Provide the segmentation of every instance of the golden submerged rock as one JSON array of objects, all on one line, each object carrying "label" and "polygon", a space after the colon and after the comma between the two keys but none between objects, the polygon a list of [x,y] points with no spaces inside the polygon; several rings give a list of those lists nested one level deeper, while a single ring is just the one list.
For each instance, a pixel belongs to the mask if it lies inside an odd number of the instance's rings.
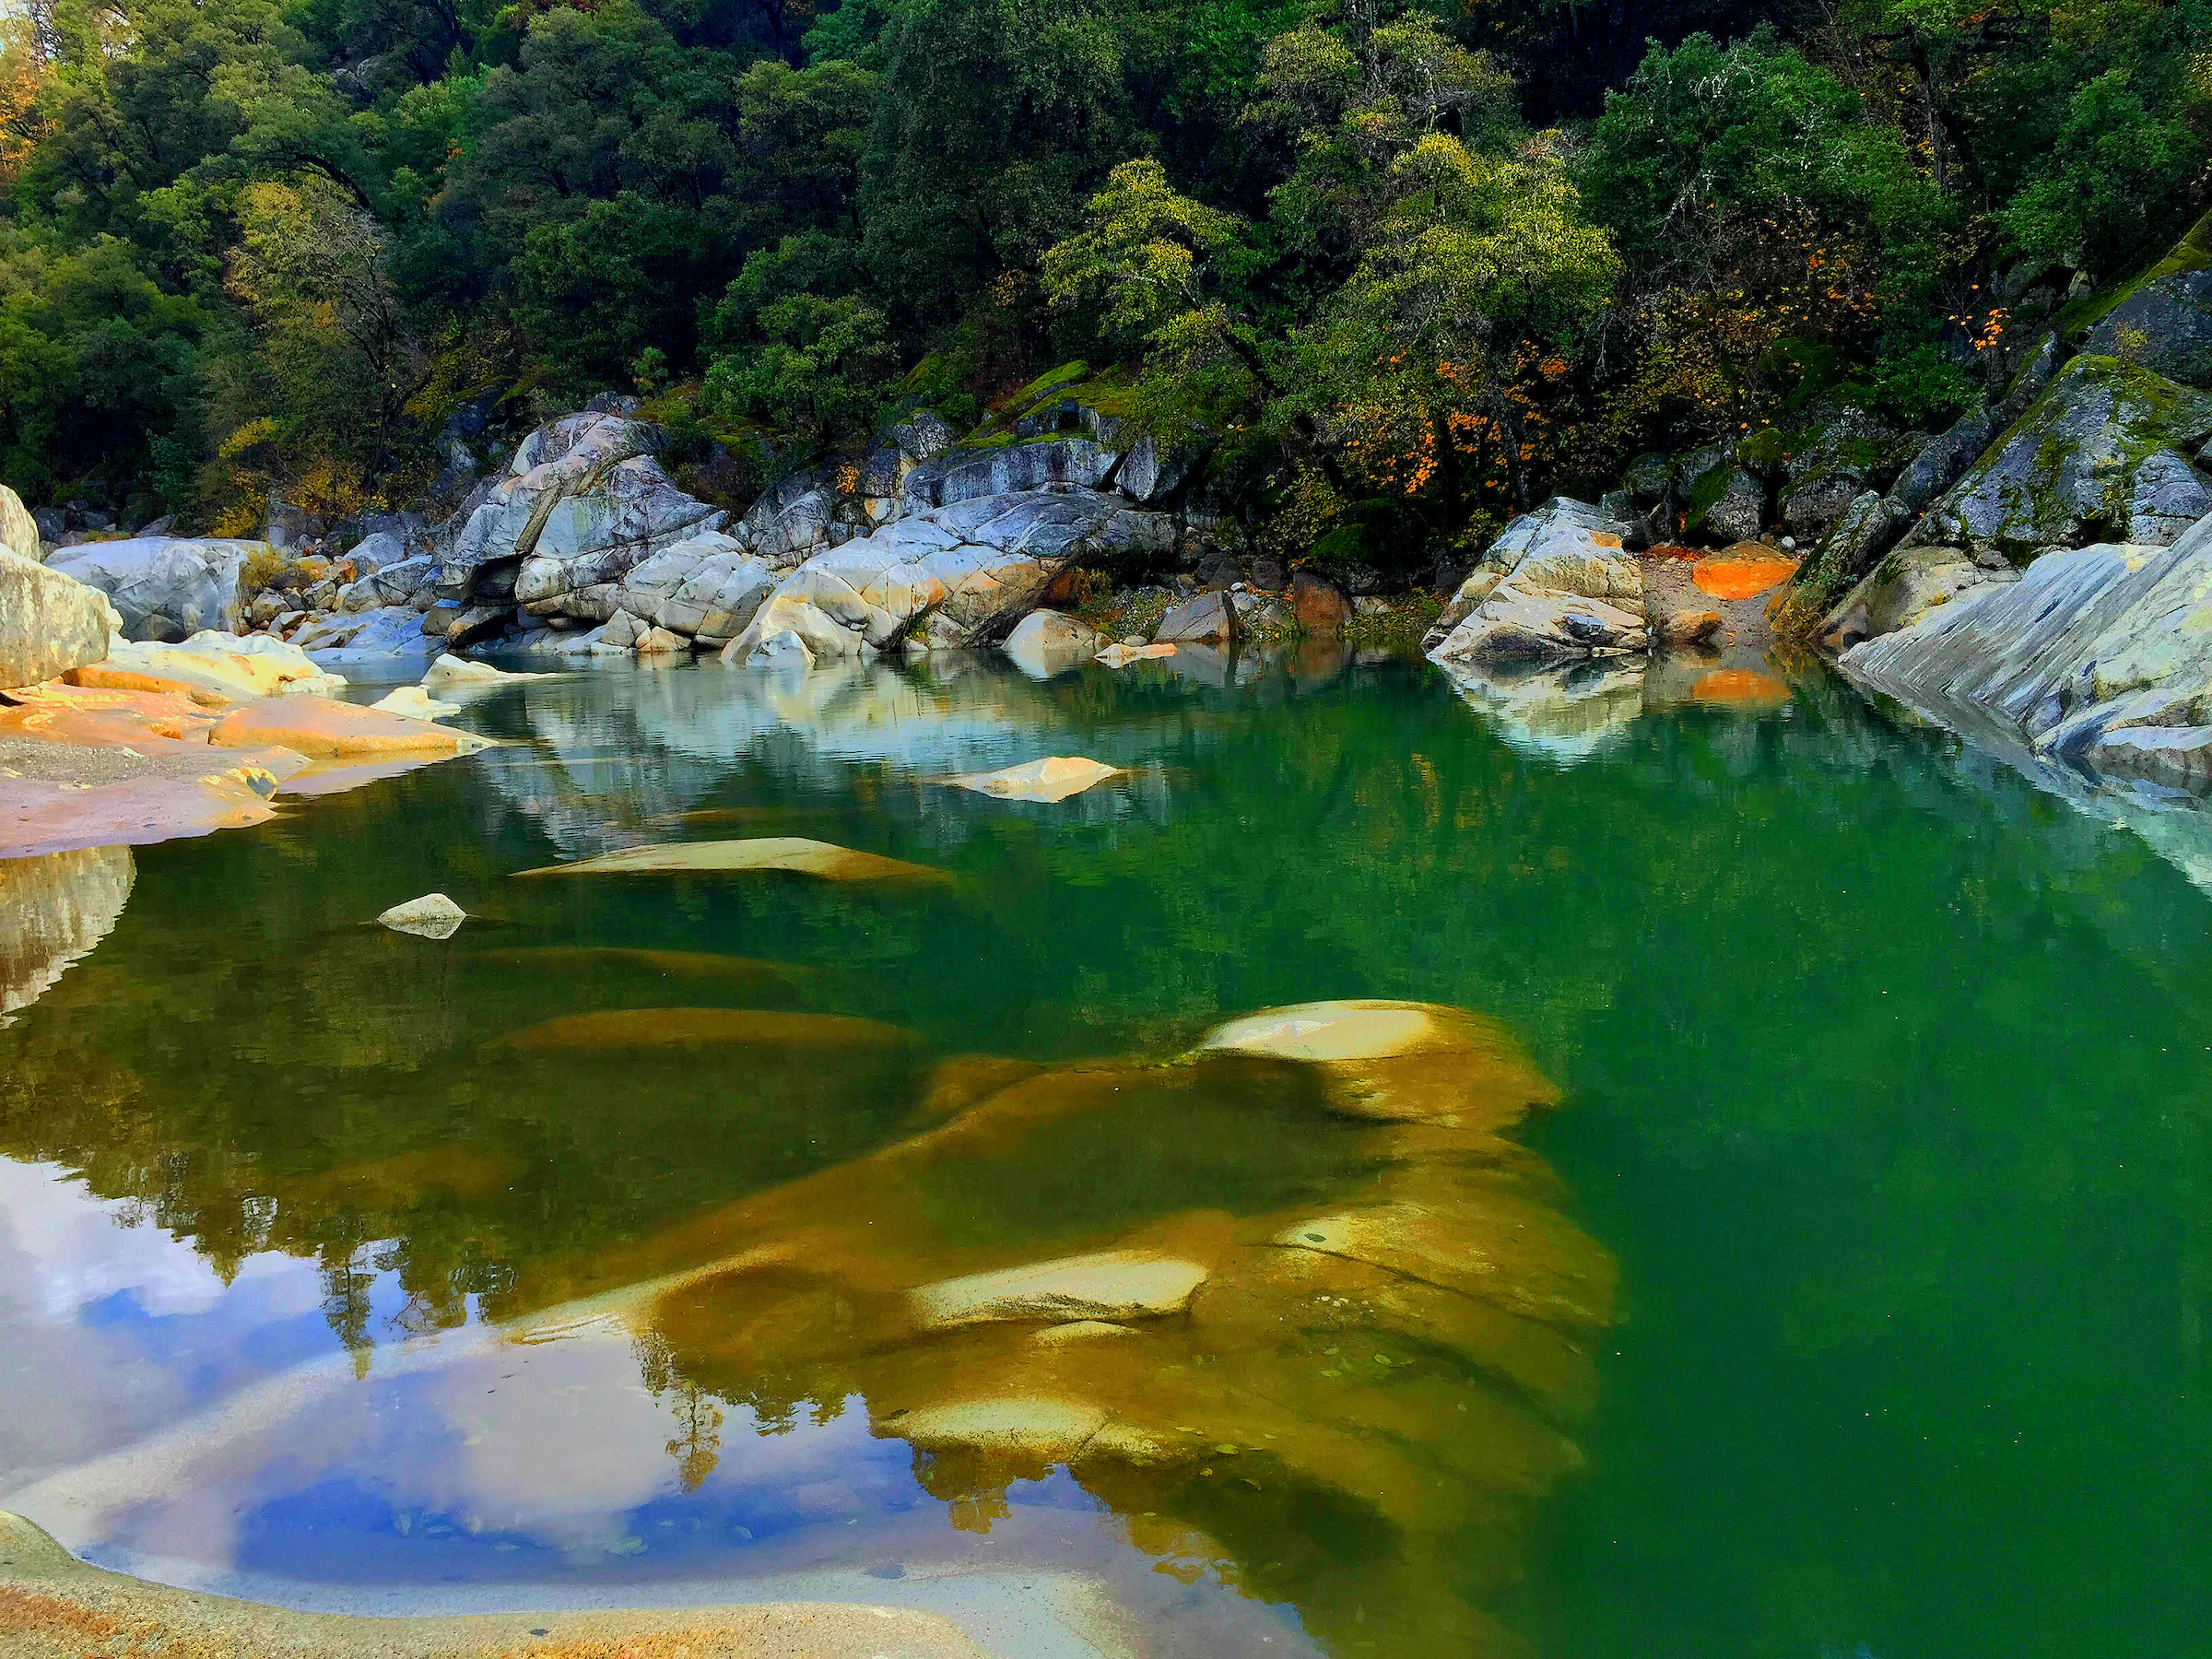
[{"label": "golden submerged rock", "polygon": [[713,874],[777,871],[806,875],[831,881],[939,884],[952,880],[947,872],[804,838],[773,837],[745,840],[648,844],[579,861],[516,872],[527,877],[620,875]]},{"label": "golden submerged rock", "polygon": [[[983,1532],[1008,1512],[1008,1487],[1065,1467],[1173,1572],[1207,1571],[1251,1595],[1291,1602],[1326,1647],[1399,1646],[1418,1654],[1515,1653],[1519,1641],[1483,1604],[1521,1574],[1532,1509],[1583,1463],[1568,1428],[1595,1396],[1592,1342],[1612,1321],[1611,1259],[1557,1209],[1558,1182],[1540,1160],[1500,1134],[1558,1095],[1500,1027],[1462,1011],[1419,1004],[1356,1001],[1274,1009],[1221,1026],[1179,1062],[1101,1062],[1047,1068],[971,1055],[943,1063],[919,1133],[613,1251],[524,1277],[516,1301],[557,1324],[580,1297],[618,1308],[685,1384],[776,1423],[865,1399],[872,1432],[912,1446],[917,1476],[959,1527]],[[700,1010],[653,1013],[684,1032],[716,1030]],[[598,1029],[586,1019],[550,1022],[554,1041]]]}]

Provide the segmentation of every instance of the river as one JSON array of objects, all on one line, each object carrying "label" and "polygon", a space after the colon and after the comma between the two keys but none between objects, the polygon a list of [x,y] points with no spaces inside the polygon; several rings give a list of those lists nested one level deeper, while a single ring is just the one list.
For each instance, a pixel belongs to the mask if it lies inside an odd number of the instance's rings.
[{"label": "river", "polygon": [[[86,954],[14,992],[0,1045],[0,1497],[100,1564],[311,1608],[393,1611],[817,1595],[948,1610],[1002,1653],[1754,1656],[2177,1655],[2212,1622],[2212,899],[2125,821],[2066,803],[1938,732],[1897,723],[1821,674],[1584,684],[1576,699],[1469,696],[1427,665],[1312,654],[1239,674],[1148,663],[1034,681],[995,664],[779,676],[704,666],[557,676],[485,693],[460,718],[500,747],[292,808],[274,824],[53,867],[82,898]],[[1195,1265],[1201,1287],[1064,1340],[1053,1316],[923,1316],[989,1276],[1095,1255]],[[1312,1065],[1207,1037],[1241,1016],[1332,998],[1420,1005],[1425,1060]],[[795,836],[881,855],[910,875],[834,881],[785,871],[519,877],[637,844]],[[994,799],[944,780],[1053,754],[1102,760],[1116,775],[1059,803]],[[470,913],[443,943],[371,925],[383,908],[435,889]]]}]

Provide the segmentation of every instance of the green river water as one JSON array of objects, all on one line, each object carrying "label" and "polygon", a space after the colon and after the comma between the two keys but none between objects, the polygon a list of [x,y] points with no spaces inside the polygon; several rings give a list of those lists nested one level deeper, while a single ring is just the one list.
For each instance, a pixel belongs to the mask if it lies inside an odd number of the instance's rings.
[{"label": "green river water", "polygon": [[[774,678],[716,667],[561,676],[481,696],[460,719],[502,747],[293,807],[275,825],[135,850],[132,892],[109,935],[0,1032],[0,1496],[94,1561],[302,1606],[369,1610],[818,1594],[944,1607],[1012,1653],[1543,1655],[1564,1659],[2149,1659],[2211,1651],[2212,900],[2135,830],[2057,799],[1940,734],[1897,724],[1832,678],[1684,685],[1535,722],[1470,700],[1427,665],[1310,661],[1212,684],[1152,665],[1034,682],[996,665]],[[1030,1327],[985,1326],[932,1344],[883,1324],[909,1280],[1143,1241],[1226,1237],[1362,1201],[1377,1182],[1418,1182],[1497,1289],[1468,1326],[1267,1282],[1232,1338],[1194,1314],[1045,1361]],[[1301,1067],[1182,1062],[1208,1028],[1252,1011],[1333,997],[1443,1004],[1511,1035],[1559,1099],[1468,1154],[1335,1114]],[[1190,1457],[967,1458],[903,1439],[906,1407],[1042,1393],[1194,1437]],[[800,835],[924,866],[950,879],[843,884],[782,873],[515,879],[515,872],[650,841]],[[1046,755],[1085,755],[1127,770],[1057,805],[992,800],[940,780]],[[365,925],[385,906],[440,889],[472,915],[444,944]],[[1016,1085],[1046,1105],[1014,1127],[959,1111]],[[661,1008],[746,1010],[702,1038]]]}]

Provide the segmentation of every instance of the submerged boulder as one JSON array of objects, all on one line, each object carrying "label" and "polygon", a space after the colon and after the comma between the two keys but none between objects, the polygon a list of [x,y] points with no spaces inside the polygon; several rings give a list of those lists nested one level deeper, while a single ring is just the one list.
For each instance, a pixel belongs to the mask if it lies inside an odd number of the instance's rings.
[{"label": "submerged boulder", "polygon": [[1002,798],[1053,803],[1084,792],[1119,774],[1119,769],[1089,759],[1078,757],[1050,757],[989,772],[957,775],[947,780],[952,785]]},{"label": "submerged boulder", "polygon": [[952,878],[943,871],[804,838],[771,837],[735,841],[659,843],[629,848],[587,859],[517,872],[524,877],[615,875],[735,873],[777,871],[806,875],[839,882],[947,883]]}]

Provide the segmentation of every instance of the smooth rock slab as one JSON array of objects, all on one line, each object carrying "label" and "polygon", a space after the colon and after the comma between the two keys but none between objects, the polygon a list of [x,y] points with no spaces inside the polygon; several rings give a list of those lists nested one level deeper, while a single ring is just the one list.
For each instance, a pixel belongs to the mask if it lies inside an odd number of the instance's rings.
[{"label": "smooth rock slab", "polygon": [[227,748],[280,747],[314,759],[360,759],[411,757],[434,758],[469,752],[489,747],[486,739],[421,721],[321,697],[263,699],[227,712],[207,733],[210,745]]},{"label": "smooth rock slab", "polygon": [[[1604,1324],[1611,1288],[1601,1251],[1590,1253],[1588,1263],[1544,1257],[1541,1272],[1518,1271],[1523,1241],[1502,1238],[1470,1221],[1470,1216],[1423,1204],[1400,1202],[1311,1218],[1281,1230],[1269,1241],[1277,1247],[1310,1250],[1378,1266],[1449,1291],[1490,1301],[1515,1312],[1568,1326]],[[1601,1280],[1585,1292],[1576,1283],[1580,1265]]]},{"label": "smooth rock slab", "polygon": [[886,1419],[883,1428],[923,1451],[959,1450],[986,1453],[1015,1465],[1038,1470],[1069,1461],[1106,1424],[1109,1415],[1104,1407],[1087,1400],[1034,1395],[1009,1395],[935,1405],[905,1412]]},{"label": "smooth rock slab", "polygon": [[233,701],[284,696],[327,697],[346,685],[344,677],[328,672],[293,645],[269,636],[239,636],[208,630],[178,644],[117,641],[103,662],[71,675],[72,684],[145,689],[169,689],[184,687]]},{"label": "smooth rock slab", "polygon": [[1114,1251],[1029,1265],[942,1281],[912,1289],[908,1300],[920,1324],[934,1329],[974,1323],[1007,1321],[1123,1321],[1168,1315],[1182,1311],[1209,1273],[1205,1264],[1135,1251]]},{"label": "smooth rock slab", "polygon": [[375,919],[381,925],[396,932],[439,941],[453,937],[467,916],[461,907],[443,893],[431,893],[387,909]]},{"label": "smooth rock slab", "polygon": [[[238,764],[223,770],[219,758],[211,759],[209,771],[198,776],[158,775],[86,788],[72,788],[33,781],[0,779],[0,858],[114,843],[140,845],[263,823],[276,816],[270,801],[279,783],[270,767],[241,756]],[[265,758],[288,771],[303,764],[295,754],[278,753]]]},{"label": "smooth rock slab", "polygon": [[809,875],[830,880],[944,883],[952,878],[943,871],[802,838],[779,837],[746,840],[650,844],[575,862],[517,872],[525,877],[599,875],[694,874],[781,871]]},{"label": "smooth rock slab", "polygon": [[1118,775],[1119,769],[1088,759],[1075,757],[1051,757],[986,773],[956,775],[946,780],[948,784],[1002,798],[1050,803],[1064,800]]}]

